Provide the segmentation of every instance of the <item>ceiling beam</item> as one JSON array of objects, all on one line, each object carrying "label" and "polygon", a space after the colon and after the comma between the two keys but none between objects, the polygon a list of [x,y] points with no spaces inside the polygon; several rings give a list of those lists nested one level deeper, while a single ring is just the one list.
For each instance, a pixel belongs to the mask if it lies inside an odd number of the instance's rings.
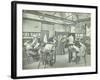
[{"label": "ceiling beam", "polygon": [[[44,14],[38,11],[34,11],[26,10],[23,12],[26,14],[32,14],[41,16],[53,19],[57,20],[61,20],[65,22],[64,23],[60,23],[53,21],[55,22],[52,22],[44,20],[37,20],[40,21],[50,23],[57,24],[61,24],[68,25],[72,25],[76,24],[80,22],[90,21],[92,19],[89,17],[90,18],[78,19],[75,21],[69,20],[64,18],[52,15],[46,14]],[[66,24],[66,22],[69,22],[71,24]],[[36,20],[35,18],[34,20]],[[25,18],[25,17],[24,16],[24,18]],[[28,17],[28,19],[29,19],[29,18]]]},{"label": "ceiling beam", "polygon": [[75,21],[67,19],[65,18],[67,17],[64,18],[57,16],[52,15],[44,13],[44,15],[42,12],[38,11],[33,11],[27,10],[25,11],[24,12],[24,13],[28,13],[37,15],[46,17],[54,19],[56,19],[68,22],[73,23],[75,23]]}]

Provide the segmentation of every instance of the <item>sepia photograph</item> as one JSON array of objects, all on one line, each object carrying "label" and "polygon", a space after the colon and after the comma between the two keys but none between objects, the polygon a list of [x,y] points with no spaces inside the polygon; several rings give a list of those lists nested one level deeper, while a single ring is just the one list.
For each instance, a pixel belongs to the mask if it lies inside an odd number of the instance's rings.
[{"label": "sepia photograph", "polygon": [[22,24],[23,46],[22,45],[23,53],[23,69],[36,69],[55,68],[71,67],[75,67],[90,66],[91,64],[91,42],[90,44],[91,38],[90,39],[91,33],[91,14],[89,13],[83,13],[69,12],[43,11],[27,10],[23,10],[22,15]]},{"label": "sepia photograph", "polygon": [[11,59],[12,63],[11,74],[13,79],[20,78],[29,78],[42,77],[61,76],[74,75],[95,74],[97,73],[97,6],[78,5],[60,4],[47,3],[23,2],[13,1],[12,4],[12,55]]}]

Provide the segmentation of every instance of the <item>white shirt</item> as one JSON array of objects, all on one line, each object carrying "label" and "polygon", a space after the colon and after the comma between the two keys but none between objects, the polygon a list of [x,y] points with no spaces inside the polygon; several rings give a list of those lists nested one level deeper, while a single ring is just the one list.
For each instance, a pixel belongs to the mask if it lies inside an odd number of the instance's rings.
[{"label": "white shirt", "polygon": [[46,50],[51,50],[53,46],[52,44],[46,44],[45,49]]},{"label": "white shirt", "polygon": [[68,37],[69,43],[69,44],[73,44],[74,40],[74,37],[72,35]]},{"label": "white shirt", "polygon": [[34,49],[38,47],[39,45],[39,43],[37,43],[34,47]]},{"label": "white shirt", "polygon": [[73,44],[73,48],[75,48],[75,50],[79,52],[80,51],[78,47],[74,45]]}]

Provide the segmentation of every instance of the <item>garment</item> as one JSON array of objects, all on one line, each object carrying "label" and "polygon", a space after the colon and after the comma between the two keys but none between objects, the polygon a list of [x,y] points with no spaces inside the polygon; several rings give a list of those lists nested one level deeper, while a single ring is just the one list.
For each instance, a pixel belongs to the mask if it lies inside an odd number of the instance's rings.
[{"label": "garment", "polygon": [[[24,44],[26,48],[26,52],[27,56],[34,55],[36,55],[35,51],[34,53],[33,50],[33,44],[35,46],[35,44],[32,43],[35,43],[33,39],[33,41],[34,42],[30,43],[28,41],[24,43]],[[36,48],[38,45],[40,44],[36,45]],[[35,40],[36,42],[36,39]]]},{"label": "garment", "polygon": [[78,55],[80,52],[80,50],[77,46],[73,45],[74,51],[73,50],[73,55],[75,58],[77,53]]},{"label": "garment", "polygon": [[30,44],[26,43],[26,52],[27,56],[30,56],[30,54],[33,54],[32,47]]},{"label": "garment", "polygon": [[45,34],[43,41],[45,43],[47,43],[47,35]]},{"label": "garment", "polygon": [[86,46],[82,43],[80,43],[81,47],[80,48],[80,56],[84,56],[86,53]]},{"label": "garment", "polygon": [[69,44],[73,44],[74,40],[74,38],[71,34],[68,38],[69,42]]},{"label": "garment", "polygon": [[80,51],[78,47],[74,45],[72,45],[68,48],[69,52],[69,62],[71,62],[71,60],[76,60],[77,56],[77,53],[78,55]]},{"label": "garment", "polygon": [[45,46],[45,50],[51,50],[53,46],[52,44],[46,44]]},{"label": "garment", "polygon": [[73,44],[73,47],[77,53],[78,52],[80,51],[78,47],[74,45]]},{"label": "garment", "polygon": [[35,37],[32,42],[31,45],[32,46],[34,46],[37,41],[37,38]]},{"label": "garment", "polygon": [[35,47],[34,45],[34,49],[38,48],[40,44],[39,43],[36,43]]}]

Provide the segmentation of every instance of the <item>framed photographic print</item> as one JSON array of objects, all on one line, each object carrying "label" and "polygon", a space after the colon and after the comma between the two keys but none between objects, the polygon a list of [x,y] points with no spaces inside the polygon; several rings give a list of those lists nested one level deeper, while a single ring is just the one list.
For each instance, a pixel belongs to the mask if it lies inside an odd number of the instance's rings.
[{"label": "framed photographic print", "polygon": [[11,77],[15,79],[22,78],[30,78],[41,77],[62,76],[72,75],[91,74],[96,74],[97,72],[97,6],[80,5],[64,4],[50,3],[30,2],[16,1],[12,1],[11,6],[11,32],[12,30],[11,34],[12,38],[11,39],[12,45],[11,43],[12,48],[11,59]]}]

